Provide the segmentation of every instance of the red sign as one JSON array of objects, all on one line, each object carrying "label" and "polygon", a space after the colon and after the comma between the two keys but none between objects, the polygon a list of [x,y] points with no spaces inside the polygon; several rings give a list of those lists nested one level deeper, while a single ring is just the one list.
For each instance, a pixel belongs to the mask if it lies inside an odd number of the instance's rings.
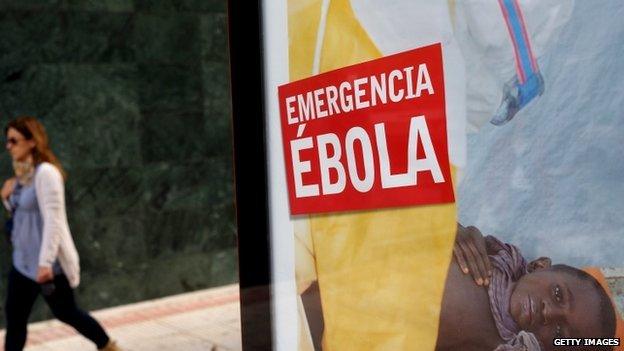
[{"label": "red sign", "polygon": [[454,198],[448,157],[441,45],[435,44],[332,71],[287,84],[279,87],[280,110],[291,214],[319,213],[452,202]]}]

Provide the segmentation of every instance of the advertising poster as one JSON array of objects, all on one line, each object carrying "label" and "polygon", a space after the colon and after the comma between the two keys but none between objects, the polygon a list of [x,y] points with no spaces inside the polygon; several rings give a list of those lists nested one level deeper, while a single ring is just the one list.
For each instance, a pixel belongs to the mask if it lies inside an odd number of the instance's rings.
[{"label": "advertising poster", "polygon": [[623,119],[624,49],[624,4],[616,1],[530,0],[492,0],[470,1],[289,0],[262,2],[262,11],[272,287],[273,348],[279,350],[378,350],[469,351],[622,350],[624,295],[624,185]]}]

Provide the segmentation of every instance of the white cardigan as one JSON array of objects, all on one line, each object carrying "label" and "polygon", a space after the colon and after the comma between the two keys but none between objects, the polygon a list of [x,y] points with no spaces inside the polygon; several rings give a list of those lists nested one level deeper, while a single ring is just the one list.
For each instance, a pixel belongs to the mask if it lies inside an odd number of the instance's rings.
[{"label": "white cardigan", "polygon": [[51,267],[57,259],[72,288],[78,287],[80,280],[80,272],[79,257],[70,232],[66,213],[64,187],[64,180],[59,170],[52,163],[43,162],[38,167],[35,176],[35,189],[39,208],[43,222],[42,242],[39,257],[39,266],[46,267]]}]

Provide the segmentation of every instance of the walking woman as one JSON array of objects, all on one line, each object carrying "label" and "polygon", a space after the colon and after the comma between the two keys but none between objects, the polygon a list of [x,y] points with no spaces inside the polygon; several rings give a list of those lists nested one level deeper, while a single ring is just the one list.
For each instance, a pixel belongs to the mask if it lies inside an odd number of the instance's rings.
[{"label": "walking woman", "polygon": [[73,289],[77,287],[80,279],[79,257],[69,230],[66,214],[64,190],[65,173],[59,161],[49,148],[47,135],[42,124],[33,117],[21,117],[9,122],[5,129],[6,139],[6,148],[12,158],[15,176],[5,181],[1,191],[2,202],[12,213],[11,237],[13,266],[9,274],[6,302],[6,324],[5,351],[22,351],[26,341],[28,318],[36,298],[41,293],[56,318],[70,325],[83,335],[95,343],[99,350],[118,351],[119,349],[96,320],[76,306]]}]

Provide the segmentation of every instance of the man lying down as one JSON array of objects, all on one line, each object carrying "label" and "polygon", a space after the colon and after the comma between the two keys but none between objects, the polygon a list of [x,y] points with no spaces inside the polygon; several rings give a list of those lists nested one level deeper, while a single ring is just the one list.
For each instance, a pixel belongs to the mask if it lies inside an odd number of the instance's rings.
[{"label": "man lying down", "polygon": [[491,236],[483,237],[478,228],[459,225],[453,261],[449,268],[442,305],[436,351],[458,350],[469,351],[508,351],[589,350],[610,350],[611,347],[584,346],[576,347],[553,346],[553,338],[614,338],[616,325],[615,311],[609,297],[602,287],[592,276],[581,270],[563,264],[551,265],[550,259],[543,257],[527,263],[517,247],[502,242]]}]

